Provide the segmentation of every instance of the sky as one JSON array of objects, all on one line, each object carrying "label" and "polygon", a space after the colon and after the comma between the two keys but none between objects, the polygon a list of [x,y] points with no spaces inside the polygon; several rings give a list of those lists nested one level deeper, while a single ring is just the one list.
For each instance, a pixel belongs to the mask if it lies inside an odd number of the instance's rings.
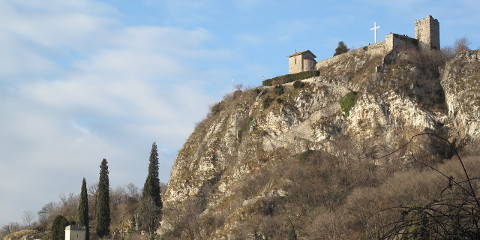
[{"label": "sky", "polygon": [[288,55],[294,52],[308,49],[315,53],[319,60],[332,56],[337,43],[342,40],[352,49],[373,43],[373,33],[369,30],[375,20],[381,27],[378,33],[381,41],[388,32],[414,36],[414,21],[430,14],[440,21],[442,47],[452,45],[457,38],[467,37],[474,49],[480,47],[480,32],[478,28],[480,5],[476,0],[411,0],[395,1],[373,0],[308,0],[302,1],[280,0],[117,0],[0,0],[0,226],[15,221],[21,222],[22,214],[27,211],[36,213],[46,203],[58,200],[61,195],[79,192],[83,176],[90,185],[98,181],[99,166],[102,158],[108,158],[111,187],[123,186],[131,182],[141,188],[146,177],[151,143],[156,142],[159,148],[161,181],[167,183],[176,154],[197,123],[205,117],[211,105],[219,101],[237,85],[256,87],[264,79],[288,73]]}]

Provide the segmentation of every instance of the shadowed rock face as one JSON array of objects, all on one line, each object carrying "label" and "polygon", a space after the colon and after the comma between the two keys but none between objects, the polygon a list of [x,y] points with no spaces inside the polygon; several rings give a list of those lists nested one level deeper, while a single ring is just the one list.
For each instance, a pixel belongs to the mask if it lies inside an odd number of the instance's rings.
[{"label": "shadowed rock face", "polygon": [[[293,156],[311,150],[319,150],[338,158],[354,160],[367,159],[377,167],[387,166],[395,172],[415,166],[415,156],[435,156],[433,160],[448,157],[450,153],[448,145],[427,135],[413,139],[414,143],[401,150],[389,155],[417,134],[424,132],[431,132],[452,140],[462,138],[464,143],[477,141],[479,132],[478,120],[480,69],[479,51],[461,53],[445,64],[439,53],[420,54],[413,52],[396,53],[393,62],[391,56],[386,66],[385,59],[363,55],[356,55],[334,65],[319,69],[320,76],[304,80],[305,86],[295,88],[291,82],[280,87],[263,87],[242,91],[237,91],[225,97],[223,101],[212,107],[211,113],[197,127],[178,154],[164,198],[165,209],[176,207],[192,197],[202,200],[202,213],[223,212],[237,190],[235,186],[261,170],[275,165],[277,159]],[[215,238],[222,239],[233,229],[248,218],[242,210],[263,195],[251,195],[235,210],[229,210],[227,222],[215,230]],[[341,98],[351,92],[356,92],[356,100],[347,115],[339,104]],[[289,194],[281,189],[264,193],[263,197]],[[167,213],[161,233],[172,227]]]}]

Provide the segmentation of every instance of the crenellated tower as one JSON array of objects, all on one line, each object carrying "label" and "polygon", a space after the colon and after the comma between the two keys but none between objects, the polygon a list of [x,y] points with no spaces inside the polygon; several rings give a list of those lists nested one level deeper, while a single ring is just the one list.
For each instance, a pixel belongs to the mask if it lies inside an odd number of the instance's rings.
[{"label": "crenellated tower", "polygon": [[416,20],[415,25],[415,36],[418,40],[421,48],[424,49],[435,49],[440,50],[440,29],[438,20],[430,15],[422,19]]}]

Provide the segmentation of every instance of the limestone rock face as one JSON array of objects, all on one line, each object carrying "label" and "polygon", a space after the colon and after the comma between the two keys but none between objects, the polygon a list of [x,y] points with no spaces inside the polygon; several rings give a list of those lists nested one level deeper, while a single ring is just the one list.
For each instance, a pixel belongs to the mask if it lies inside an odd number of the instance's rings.
[{"label": "limestone rock face", "polygon": [[[467,137],[471,140],[478,139],[480,132],[479,118],[480,95],[480,51],[463,52],[444,65],[422,63],[418,57],[397,55],[397,60],[386,65],[384,59],[359,55],[320,69],[320,76],[304,80],[305,86],[296,88],[290,83],[275,87],[263,87],[242,91],[237,91],[225,97],[223,101],[212,107],[211,113],[197,127],[178,154],[163,200],[167,209],[194,197],[204,199],[204,212],[223,211],[235,189],[236,184],[245,180],[250,175],[275,162],[276,156],[284,154],[294,155],[310,150],[321,150],[336,156],[351,154],[356,158],[371,157],[379,167],[390,161],[398,161],[398,168],[408,167],[413,161],[407,158],[399,160],[395,155],[385,156],[410,140],[414,135],[424,132],[431,132],[447,138]],[[437,149],[447,149],[447,145],[425,136],[414,145],[404,150],[413,154],[421,153],[448,154]],[[222,229],[217,229],[215,235],[217,239],[226,239],[228,231],[241,221],[241,209],[236,209]],[[289,193],[278,189],[256,196],[249,196],[240,206],[247,207],[265,196],[285,197]],[[356,101],[348,113],[341,111],[340,99],[350,92],[356,92]],[[345,153],[345,143],[351,151]],[[166,217],[164,226],[168,226]]]},{"label": "limestone rock face", "polygon": [[446,97],[446,102],[448,106],[448,116],[452,121],[453,127],[457,131],[451,134],[459,138],[466,138],[470,140],[478,140],[480,133],[480,78],[480,51],[466,51],[459,54],[451,61],[446,66],[441,81]]}]

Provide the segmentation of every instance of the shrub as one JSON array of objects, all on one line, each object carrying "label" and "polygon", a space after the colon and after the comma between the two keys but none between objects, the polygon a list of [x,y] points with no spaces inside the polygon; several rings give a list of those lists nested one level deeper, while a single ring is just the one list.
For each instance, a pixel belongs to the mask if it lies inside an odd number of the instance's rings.
[{"label": "shrub", "polygon": [[65,227],[69,225],[69,221],[63,216],[62,215],[58,215],[53,222],[51,229],[52,235],[52,239],[55,240],[61,240],[65,239]]},{"label": "shrub", "polygon": [[215,104],[210,107],[210,111],[211,115],[215,115],[219,113],[223,108],[223,106],[222,102],[218,102],[220,103]]},{"label": "shrub", "polygon": [[319,76],[319,71],[304,71],[306,72],[302,72],[280,76],[273,78],[265,80],[262,82],[263,86],[270,86],[287,83],[299,80],[301,80],[317,76]]},{"label": "shrub", "polygon": [[268,97],[264,99],[263,104],[263,108],[266,109],[270,106],[274,99],[270,97]]},{"label": "shrub", "polygon": [[340,41],[338,44],[337,48],[335,50],[334,56],[340,55],[340,54],[348,52],[350,50],[343,41]]},{"label": "shrub", "polygon": [[468,39],[464,37],[463,38],[457,39],[455,42],[455,52],[458,53],[465,51],[469,51],[470,49],[469,47],[470,43]]},{"label": "shrub", "polygon": [[284,87],[282,85],[278,85],[276,86],[275,86],[274,90],[275,94],[279,96],[283,94],[284,92]]},{"label": "shrub", "polygon": [[295,89],[302,88],[305,86],[305,83],[300,80],[298,80],[294,82],[293,86]]},{"label": "shrub", "polygon": [[348,117],[351,109],[355,104],[357,99],[357,93],[355,92],[350,92],[341,98],[339,102],[341,107],[341,109],[345,117]]}]

